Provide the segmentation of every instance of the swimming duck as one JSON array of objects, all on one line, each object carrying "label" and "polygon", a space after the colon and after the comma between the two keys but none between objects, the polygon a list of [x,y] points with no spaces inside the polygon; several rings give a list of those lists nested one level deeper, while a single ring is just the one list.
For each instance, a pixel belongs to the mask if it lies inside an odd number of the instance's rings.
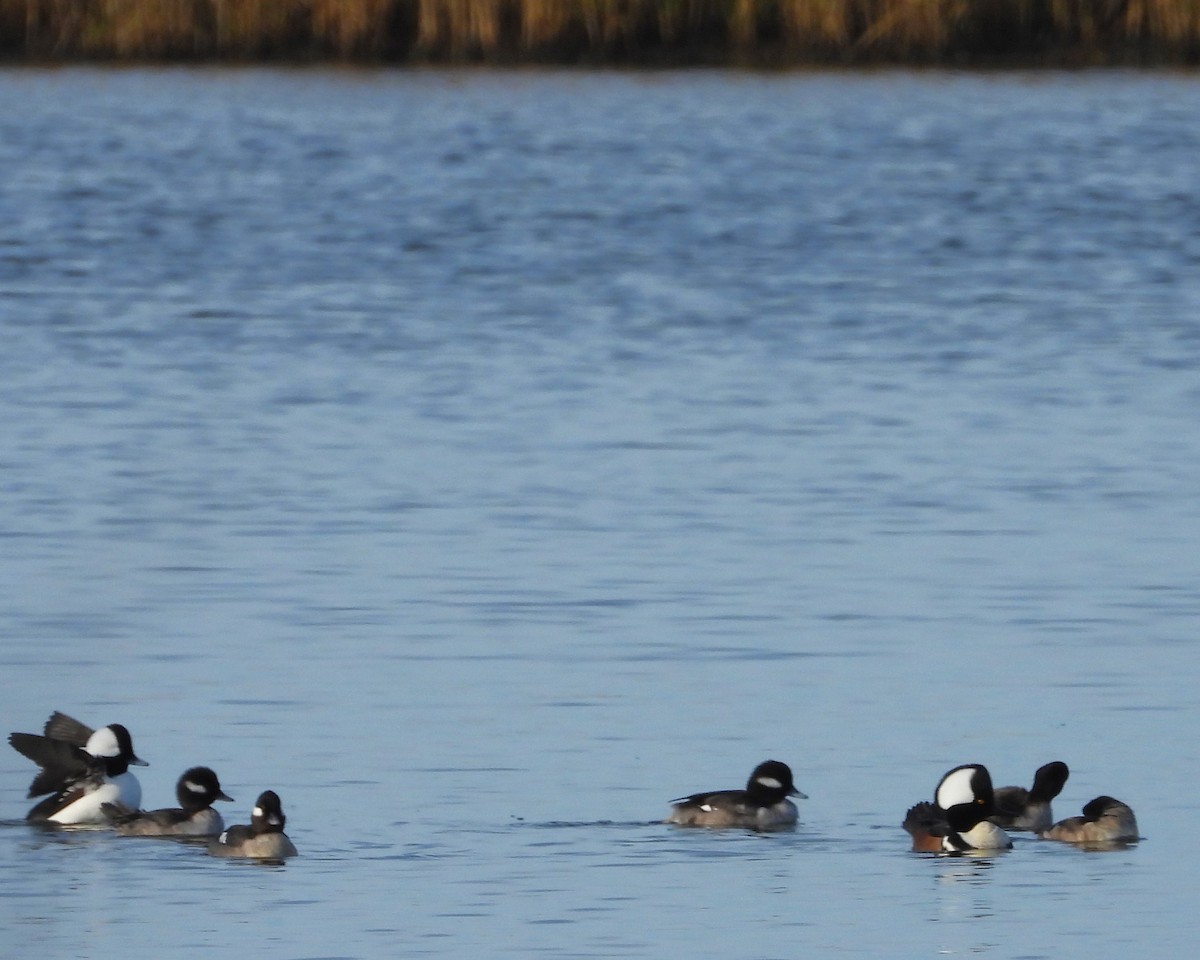
[{"label": "swimming duck", "polygon": [[1018,786],[1009,786],[998,788],[994,792],[996,812],[988,818],[997,825],[1007,829],[1038,832],[1049,828],[1053,821],[1051,801],[1060,794],[1069,776],[1069,770],[1066,764],[1059,760],[1044,765],[1037,770],[1031,788],[1027,790]]},{"label": "swimming duck", "polygon": [[792,826],[797,820],[797,807],[787,798],[807,799],[806,795],[795,788],[791,769],[785,763],[769,760],[755,767],[744,790],[728,790],[698,793],[672,801],[672,810],[664,822],[684,826],[711,827],[737,827],[763,831]]},{"label": "swimming duck", "polygon": [[1119,841],[1134,841],[1139,839],[1138,827],[1133,810],[1126,804],[1107,795],[1103,795],[1093,799],[1082,808],[1082,816],[1071,817],[1058,822],[1041,833],[1042,838],[1075,843],[1105,843]]},{"label": "swimming duck", "polygon": [[129,731],[122,724],[111,724],[94,730],[60,712],[54,712],[46,723],[42,735],[13,732],[8,742],[19,752],[36,763],[41,769],[32,782],[28,792],[29,798],[51,794],[29,810],[27,821],[67,825],[98,824],[107,822],[101,807],[106,803],[114,803],[136,810],[141,803],[141,785],[128,767],[147,764],[135,755]]},{"label": "swimming duck", "polygon": [[987,819],[995,811],[992,781],[986,767],[978,764],[967,764],[953,768],[943,776],[936,789],[934,803],[922,802],[908,809],[903,825],[913,838],[913,850],[920,852],[956,852],[1007,849],[1013,844],[1005,832]]},{"label": "swimming duck", "polygon": [[297,855],[297,849],[284,832],[286,821],[278,795],[273,791],[269,790],[260,794],[252,811],[251,825],[232,826],[209,844],[208,851],[212,856],[246,858],[277,861]]},{"label": "swimming duck", "polygon": [[176,794],[180,807],[145,811],[132,811],[113,803],[104,803],[101,809],[119,836],[214,836],[223,832],[224,823],[220,813],[211,806],[216,801],[232,801],[232,797],[225,794],[214,771],[207,767],[191,767],[177,781]]}]

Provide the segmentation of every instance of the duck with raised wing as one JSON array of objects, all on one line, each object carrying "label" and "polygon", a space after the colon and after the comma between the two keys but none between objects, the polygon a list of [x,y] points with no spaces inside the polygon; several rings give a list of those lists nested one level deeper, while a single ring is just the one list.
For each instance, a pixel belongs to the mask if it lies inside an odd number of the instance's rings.
[{"label": "duck with raised wing", "polygon": [[55,712],[46,723],[42,735],[13,732],[9,738],[9,744],[41,768],[29,787],[28,797],[48,796],[31,809],[26,817],[27,821],[65,825],[100,824],[107,822],[102,810],[104,803],[114,803],[135,811],[141,804],[141,785],[128,767],[147,764],[135,755],[129,731],[122,724],[111,724],[94,730],[60,712]]}]

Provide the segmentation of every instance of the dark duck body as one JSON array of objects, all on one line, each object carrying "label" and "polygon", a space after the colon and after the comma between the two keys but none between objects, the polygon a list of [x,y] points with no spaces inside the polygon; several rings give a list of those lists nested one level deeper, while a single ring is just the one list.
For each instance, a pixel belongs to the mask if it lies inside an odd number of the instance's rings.
[{"label": "dark duck body", "polygon": [[791,769],[782,762],[769,760],[756,767],[743,790],[726,790],[698,793],[672,801],[671,811],[664,822],[682,826],[721,828],[736,827],[764,831],[784,828],[794,825],[797,819],[797,810],[790,797],[807,799],[795,786]]}]

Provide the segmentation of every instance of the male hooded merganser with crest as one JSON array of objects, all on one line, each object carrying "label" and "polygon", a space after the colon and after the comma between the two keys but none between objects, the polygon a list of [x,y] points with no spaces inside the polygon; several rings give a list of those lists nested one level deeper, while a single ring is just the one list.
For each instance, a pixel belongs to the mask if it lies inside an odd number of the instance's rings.
[{"label": "male hooded merganser with crest", "polygon": [[114,803],[103,803],[102,810],[117,834],[123,836],[151,836],[158,837],[181,836],[200,837],[218,835],[225,827],[220,813],[211,806],[216,801],[233,801],[232,797],[225,794],[214,771],[207,767],[192,767],[179,778],[176,787],[176,796],[180,807],[145,811],[131,810]]},{"label": "male hooded merganser with crest", "polygon": [[663,822],[684,826],[713,827],[736,827],[764,831],[791,826],[797,821],[797,809],[788,797],[808,798],[794,787],[792,770],[783,762],[768,760],[754,769],[744,790],[728,790],[695,794],[672,801],[672,811]]},{"label": "male hooded merganser with crest", "polygon": [[45,724],[43,734],[11,733],[8,743],[41,768],[28,790],[29,798],[50,794],[28,812],[26,819],[31,822],[56,823],[61,825],[102,824],[106,821],[101,808],[104,803],[116,803],[135,811],[141,804],[141,788],[129,765],[146,765],[134,752],[130,735],[123,725],[113,724],[94,730],[60,712],[55,712]]},{"label": "male hooded merganser with crest", "polygon": [[1010,848],[1013,844],[1005,832],[987,819],[994,813],[994,793],[990,776],[984,765],[966,764],[952,769],[943,776],[936,789],[934,803],[923,802],[909,808],[903,826],[913,839],[913,850],[919,852],[955,853]]},{"label": "male hooded merganser with crest", "polygon": [[286,821],[278,795],[273,791],[269,790],[260,794],[252,811],[252,821],[250,825],[240,825],[229,828],[209,844],[208,852],[215,856],[277,861],[297,855],[298,851],[284,832]]},{"label": "male hooded merganser with crest", "polygon": [[1103,795],[1093,799],[1082,808],[1082,815],[1065,819],[1040,833],[1043,838],[1075,843],[1094,844],[1110,843],[1122,841],[1135,841],[1139,839],[1138,827],[1133,810],[1126,804],[1107,795]]},{"label": "male hooded merganser with crest", "polygon": [[1053,822],[1051,801],[1060,794],[1069,776],[1069,770],[1066,764],[1058,760],[1044,765],[1036,771],[1031,790],[1014,785],[995,789],[995,800],[996,812],[988,819],[999,826],[1007,829],[1037,832],[1048,829]]}]

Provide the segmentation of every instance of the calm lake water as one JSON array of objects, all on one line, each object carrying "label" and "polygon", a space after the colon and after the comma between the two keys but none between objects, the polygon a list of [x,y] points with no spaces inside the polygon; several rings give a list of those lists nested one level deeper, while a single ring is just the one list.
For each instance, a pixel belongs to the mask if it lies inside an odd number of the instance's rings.
[{"label": "calm lake water", "polygon": [[[280,792],[301,857],[278,869],[213,860],[191,845],[32,831],[22,821],[32,766],[6,746],[0,756],[0,939],[6,955],[138,960],[234,955],[273,958],[489,957],[696,958],[888,957],[1177,958],[1194,950],[1196,735],[1200,688],[1200,77],[1118,73],[1023,75],[65,70],[0,72],[0,669],[5,730],[38,730],[52,710],[132,729],[147,807],[167,806],[184,767],[212,765],[233,797],[225,819],[243,823],[262,788]],[[983,860],[914,856],[899,821],[951,765],[982,760],[1000,783],[1025,783],[1051,758],[1072,766],[1058,816],[1105,792],[1135,807],[1145,840],[1120,852],[1088,853],[1020,835],[1012,852]],[[808,799],[794,833],[684,832],[655,823],[673,796],[740,784],[768,756],[790,762]]]}]

